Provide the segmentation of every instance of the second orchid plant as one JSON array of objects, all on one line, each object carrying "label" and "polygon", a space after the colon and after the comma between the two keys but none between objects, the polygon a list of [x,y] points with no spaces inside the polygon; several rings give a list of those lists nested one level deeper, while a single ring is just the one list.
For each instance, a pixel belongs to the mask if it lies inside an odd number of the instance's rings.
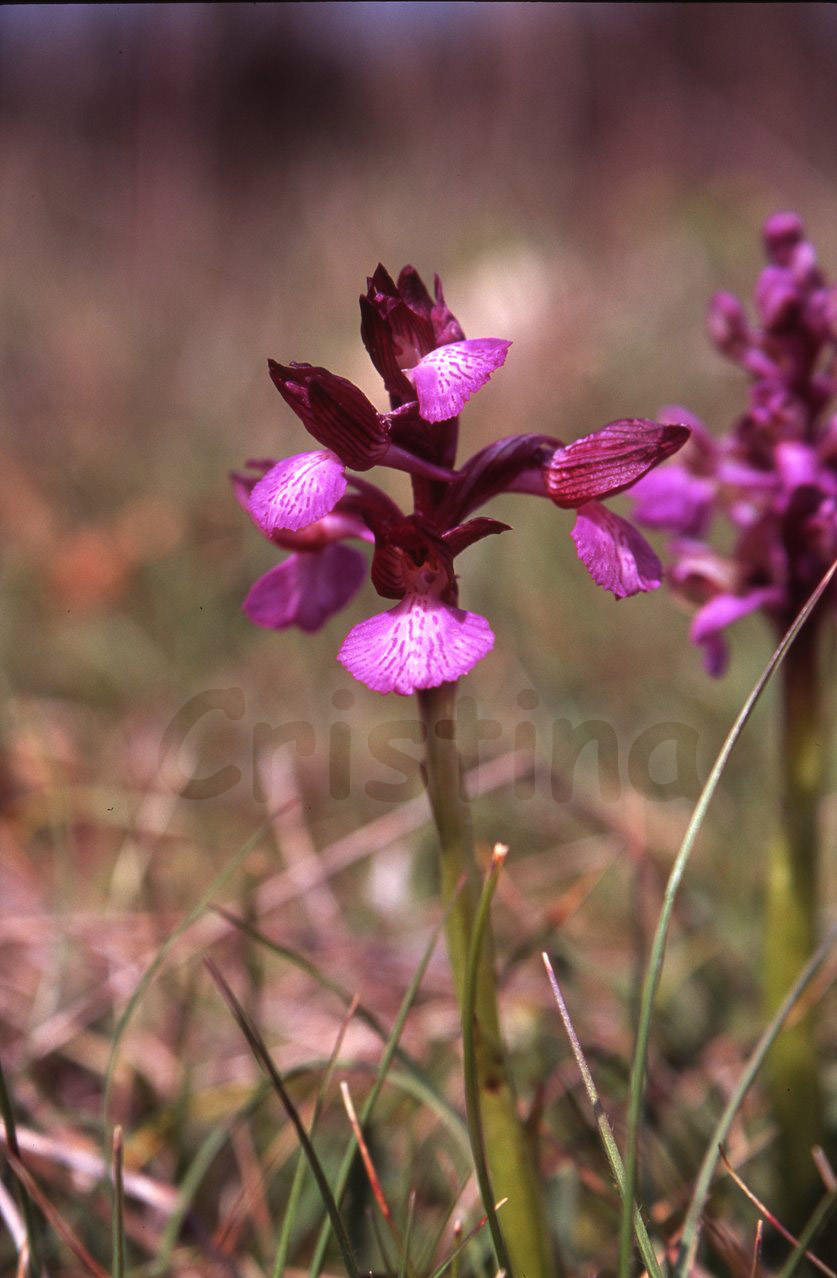
[{"label": "second orchid plant", "polygon": [[[541,497],[576,513],[572,535],[579,557],[596,583],[621,598],[659,587],[663,573],[657,556],[635,527],[605,506],[602,500],[626,489],[679,449],[689,437],[688,427],[633,418],[618,420],[567,445],[547,434],[508,435],[458,462],[458,414],[505,361],[510,341],[491,337],[468,340],[445,301],[438,277],[432,297],[413,267],[404,267],[396,281],[379,265],[360,299],[362,339],[389,396],[389,408],[381,413],[350,381],[309,363],[268,364],[274,385],[320,447],[277,461],[253,461],[233,477],[237,497],[263,534],[289,555],[254,584],[243,610],[259,626],[280,630],[293,625],[314,632],[353,598],[367,574],[364,554],[346,543],[354,540],[371,546],[371,582],[379,595],[396,603],[350,629],[337,657],[353,676],[378,693],[416,694],[427,730],[427,786],[439,835],[448,949],[457,993],[462,1006],[480,887],[467,806],[460,795],[460,761],[453,733],[457,681],[493,648],[494,635],[485,617],[461,608],[454,560],[480,539],[507,531],[509,526],[478,512],[495,495],[511,492]],[[542,1278],[561,1268],[545,1220],[539,1179],[518,1112],[501,1037],[490,935],[479,953],[474,1001],[478,1114],[469,1114],[472,1142],[483,1145],[494,1199],[509,1198],[502,1212],[503,1260],[515,1275]],[[375,466],[398,468],[411,476],[413,509],[406,512],[364,476]]]},{"label": "second orchid plant", "polygon": [[[708,673],[722,675],[728,660],[727,628],[749,614],[762,614],[778,641],[837,558],[837,292],[823,271],[798,215],[789,212],[772,215],[762,229],[767,261],[755,285],[753,321],[737,297],[721,291],[710,301],[708,334],[719,351],[739,367],[749,382],[747,403],[725,436],[715,436],[685,408],[670,409],[671,416],[693,428],[689,445],[677,462],[643,479],[633,494],[635,519],[671,534],[669,584],[680,598],[697,607],[691,623],[691,639],[701,648]],[[827,691],[832,684],[833,624],[837,609],[837,589],[832,583],[788,654],[781,673],[781,741],[777,772],[779,814],[766,866],[763,978],[767,1012],[775,1012],[817,944],[823,870],[818,811],[825,784]],[[779,1134],[776,1163],[782,1193],[776,1194],[787,1224],[803,1221],[822,1189],[810,1150],[823,1141],[826,1128],[815,1016],[810,1012],[782,1034],[770,1057],[768,1073]],[[730,549],[722,554],[710,538],[721,521],[727,525]]]}]

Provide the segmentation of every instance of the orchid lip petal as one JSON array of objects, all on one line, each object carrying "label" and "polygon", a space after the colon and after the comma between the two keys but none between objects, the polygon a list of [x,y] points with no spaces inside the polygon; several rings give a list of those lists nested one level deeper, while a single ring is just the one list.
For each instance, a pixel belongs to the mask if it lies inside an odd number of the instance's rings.
[{"label": "orchid lip petal", "polygon": [[571,534],[579,557],[596,583],[612,592],[617,599],[656,589],[662,581],[662,567],[655,553],[639,532],[626,520],[614,514],[597,502],[589,502],[580,508]]},{"label": "orchid lip petal", "polygon": [[415,389],[421,417],[427,422],[438,422],[448,420],[458,415],[469,398],[487,382],[494,371],[504,363],[511,342],[503,339],[485,338],[448,343],[429,352],[413,367],[402,370]]},{"label": "orchid lip petal", "polygon": [[249,510],[255,521],[267,534],[279,529],[300,530],[331,512],[346,490],[347,484],[343,464],[335,454],[328,450],[316,452],[296,455],[279,462],[256,483],[250,496]]},{"label": "orchid lip petal", "polygon": [[393,691],[403,695],[458,680],[493,648],[494,636],[485,617],[446,604],[431,594],[412,594],[406,596],[395,608],[359,623],[348,633],[337,658],[351,674],[373,690],[383,694]]}]

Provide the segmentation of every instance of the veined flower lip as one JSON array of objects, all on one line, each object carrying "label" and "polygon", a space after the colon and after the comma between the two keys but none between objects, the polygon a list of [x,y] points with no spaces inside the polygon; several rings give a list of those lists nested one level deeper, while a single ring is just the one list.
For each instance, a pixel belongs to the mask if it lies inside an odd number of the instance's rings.
[{"label": "veined flower lip", "polygon": [[338,654],[338,660],[354,677],[381,694],[393,691],[404,695],[458,680],[493,648],[494,634],[485,618],[445,603],[430,591],[407,594],[393,609],[360,623],[349,632]]}]

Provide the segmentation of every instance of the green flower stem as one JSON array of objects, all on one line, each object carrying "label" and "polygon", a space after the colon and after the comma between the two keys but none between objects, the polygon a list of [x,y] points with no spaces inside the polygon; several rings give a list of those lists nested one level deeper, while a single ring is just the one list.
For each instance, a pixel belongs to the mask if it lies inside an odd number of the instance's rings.
[{"label": "green flower stem", "polygon": [[[764,947],[764,995],[767,1013],[771,1016],[817,945],[819,876],[818,808],[824,782],[825,726],[821,698],[824,690],[819,676],[820,607],[801,632],[783,667],[780,818],[770,849],[767,885]],[[822,1188],[811,1157],[811,1148],[822,1141],[823,1107],[813,1013],[809,1012],[784,1031],[774,1046],[767,1063],[767,1074],[778,1130],[779,1214],[792,1229],[808,1216]]]},{"label": "green flower stem", "polygon": [[[553,1278],[562,1272],[546,1224],[542,1195],[535,1162],[519,1116],[500,1031],[492,936],[488,923],[478,962],[474,992],[475,1068],[479,1101],[479,1126],[468,1115],[472,1147],[477,1152],[481,1135],[495,1202],[509,1198],[499,1215],[512,1272],[509,1278]],[[464,1006],[470,946],[481,892],[481,880],[475,860],[469,809],[461,790],[461,766],[455,734],[456,684],[449,683],[417,693],[427,733],[427,786],[440,841],[442,896],[447,913],[446,932],[449,957],[460,1007]]]}]

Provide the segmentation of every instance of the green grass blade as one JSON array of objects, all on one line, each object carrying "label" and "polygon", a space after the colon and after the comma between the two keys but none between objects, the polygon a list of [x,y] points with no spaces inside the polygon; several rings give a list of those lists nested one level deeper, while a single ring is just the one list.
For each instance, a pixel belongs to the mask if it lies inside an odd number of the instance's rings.
[{"label": "green grass blade", "polygon": [[[57,1237],[73,1252],[83,1271],[95,1278],[111,1278],[107,1271],[95,1260],[43,1191],[27,1168],[17,1156],[7,1149],[7,1161],[16,1178],[22,1183],[30,1197],[36,1204]],[[29,1266],[34,1278],[41,1278],[43,1271],[34,1272]]]},{"label": "green grass blade", "polygon": [[339,1246],[346,1271],[350,1278],[361,1278],[349,1238],[321,1163],[261,1035],[244,1010],[219,970],[211,959],[204,959],[205,964],[246,1039],[256,1059],[267,1074],[283,1105],[295,1129],[301,1146],[315,1179]]},{"label": "green grass blade", "polygon": [[[485,1226],[489,1220],[485,1214],[470,1231],[462,1237],[458,1243],[445,1259],[444,1258],[428,1276],[428,1278],[440,1278],[459,1257],[464,1249]],[[501,1207],[502,1203],[495,1205],[495,1211]]]},{"label": "green grass blade", "polygon": [[[544,952],[542,956],[555,1000],[589,1099],[599,1130],[600,1138],[613,1175],[621,1195],[625,1194],[625,1181],[623,1163],[609,1121],[600,1100],[592,1074],[588,1066],[548,955]],[[663,1272],[658,1261],[638,1207],[634,1203],[632,1212],[635,1235],[643,1261],[651,1278],[663,1278]]]},{"label": "green grass blade", "polygon": [[[435,927],[421,960],[406,991],[390,1034],[386,1043],[373,1085],[361,1108],[359,1119],[361,1128],[367,1123],[372,1113],[396,1052],[408,1013],[414,1001],[440,934],[443,921]],[[335,1196],[339,1204],[345,1191],[357,1150],[357,1145],[353,1134],[340,1164],[335,1185]],[[327,1219],[321,1229],[309,1269],[309,1278],[318,1278],[321,1272],[330,1231],[330,1223]]]},{"label": "green grass blade", "polygon": [[381,1221],[377,1212],[371,1208],[367,1208],[367,1217],[381,1257],[384,1275],[394,1275],[396,1270],[394,1258],[390,1251],[389,1244],[383,1233],[381,1226]]},{"label": "green grass blade", "polygon": [[146,969],[128,1001],[115,1027],[105,1072],[103,1102],[103,1128],[106,1135],[109,1128],[110,1097],[119,1044],[139,1003],[160,969],[167,955],[174,944],[209,908],[213,899],[227,884],[253,850],[275,816],[273,812],[248,840],[243,844],[227,864],[212,881],[194,906],[176,926],[158,949],[152,961]]},{"label": "green grass blade", "polygon": [[460,1181],[452,1196],[433,1237],[427,1240],[423,1253],[416,1265],[422,1273],[426,1272],[439,1249],[450,1223],[451,1217],[473,1173],[470,1165],[466,1174]]},{"label": "green grass blade", "polygon": [[674,1270],[675,1278],[684,1278],[692,1272],[698,1243],[700,1221],[720,1155],[719,1151],[726,1139],[735,1115],[793,1007],[821,967],[837,938],[837,923],[831,927],[762,1034],[710,1138],[683,1225],[680,1249]]},{"label": "green grass blade", "polygon": [[733,750],[752,712],[801,628],[816,605],[837,570],[836,560],[804,606],[776,649],[734,722],[723,744],[696,805],[669,876],[643,984],[635,1048],[630,1081],[625,1160],[625,1193],[623,1197],[618,1268],[619,1278],[630,1278],[633,1226],[632,1209],[636,1186],[638,1140],[641,1116],[651,1019],[662,968],[667,937],[676,896],[690,856],[710,804]]},{"label": "green grass blade", "polygon": [[485,1147],[481,1113],[481,1102],[478,1077],[475,1023],[476,997],[478,973],[491,903],[505,859],[507,849],[498,844],[484,880],[471,935],[462,1004],[463,1064],[465,1097],[472,1137],[471,1143],[476,1175],[496,1254],[498,1266],[508,1275],[512,1275],[511,1264],[495,1206]]},{"label": "green grass blade", "polygon": [[[263,946],[271,953],[291,963],[312,978],[323,988],[334,994],[348,1008],[353,998],[352,993],[305,955],[270,938],[252,924],[223,907],[210,907],[217,913],[253,941]],[[425,1096],[434,1095],[433,1108],[438,1112],[441,1106],[447,1110],[447,1126],[454,1122],[459,1126],[460,1138],[464,1138],[470,1160],[470,1148],[467,1144],[467,1135],[456,1110],[438,1090],[422,1067],[398,1043],[395,1050],[395,1058],[414,1075]],[[368,1026],[385,1045],[388,1041],[390,1033],[374,1013],[361,1002],[357,1005],[356,1018]]]},{"label": "green grass blade", "polygon": [[254,1112],[272,1090],[270,1083],[266,1081],[259,1084],[250,1097],[227,1125],[213,1127],[201,1143],[179,1180],[177,1203],[165,1226],[158,1254],[147,1272],[153,1277],[170,1272],[171,1256],[180,1234],[184,1220],[193,1203],[205,1175],[237,1124]]},{"label": "green grass blade", "polygon": [[[297,1163],[285,1211],[272,1270],[272,1278],[282,1278],[287,1262],[291,1235],[303,1188],[306,1168],[306,1161],[300,1156]],[[325,1071],[318,1089],[310,1127],[309,1136],[313,1140],[325,1101],[325,1097],[337,1062],[346,1030],[357,1007],[357,998],[350,1003],[340,1027]]]},{"label": "green grass blade", "polygon": [[124,1198],[123,1167],[124,1159],[123,1132],[121,1126],[116,1126],[113,1133],[113,1184],[112,1249],[113,1253],[112,1264],[113,1278],[124,1278],[126,1263],[126,1251],[124,1217]]},{"label": "green grass blade", "polygon": [[407,1217],[403,1238],[402,1252],[399,1267],[398,1278],[407,1278],[409,1267],[409,1252],[415,1213],[416,1193],[412,1191],[409,1197]]},{"label": "green grass blade", "polygon": [[[42,1263],[41,1232],[35,1204],[27,1189],[25,1182],[16,1176],[15,1186],[28,1240],[28,1263],[27,1270],[31,1278],[40,1278]],[[0,1060],[0,1113],[5,1129],[7,1150],[20,1161],[21,1155],[17,1135],[14,1111],[11,1095],[7,1086],[4,1071]]]},{"label": "green grass blade", "polygon": [[463,1154],[466,1165],[470,1168],[472,1160],[470,1141],[466,1126],[460,1116],[446,1100],[440,1097],[436,1089],[426,1085],[423,1080],[414,1074],[391,1069],[388,1075],[389,1085],[397,1087],[424,1105],[435,1114],[441,1124],[446,1127]]},{"label": "green grass blade", "polygon": [[[815,1209],[801,1234],[790,1256],[775,1278],[792,1278],[801,1260],[807,1257],[811,1263],[816,1263],[813,1258],[807,1253],[816,1235],[825,1222],[837,1202],[837,1186],[826,1193]],[[834,1271],[819,1264],[820,1271],[827,1274],[829,1278],[834,1278]]]}]

